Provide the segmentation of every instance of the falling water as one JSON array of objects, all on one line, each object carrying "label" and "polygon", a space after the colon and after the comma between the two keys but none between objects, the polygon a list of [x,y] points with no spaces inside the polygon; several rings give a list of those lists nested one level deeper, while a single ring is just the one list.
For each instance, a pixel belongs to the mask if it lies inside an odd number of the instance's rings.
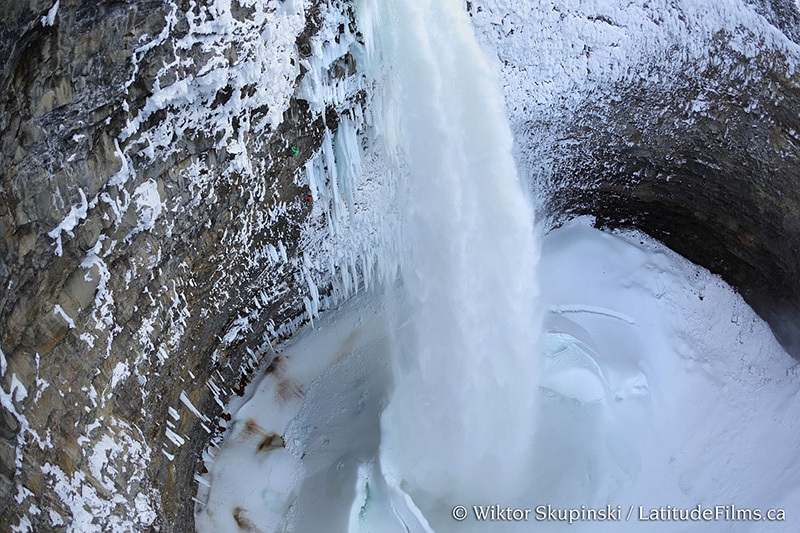
[{"label": "falling water", "polygon": [[532,210],[518,178],[512,156],[512,140],[496,75],[477,42],[462,4],[457,0],[366,0],[359,5],[358,19],[382,100],[376,104],[375,125],[389,153],[396,156],[405,181],[403,235],[408,251],[401,267],[403,296],[409,303],[411,319],[395,341],[396,388],[382,417],[381,468],[386,479],[410,495],[427,517],[450,511],[452,504],[515,497],[530,445],[536,375],[534,345],[538,334],[534,272],[537,256]]},{"label": "falling water", "polygon": [[[283,345],[276,367],[250,386],[247,399],[234,409],[227,438],[204,454],[209,472],[195,475],[198,485],[196,521],[199,532],[238,532],[251,527],[273,532],[430,533],[503,531],[640,531],[640,519],[599,522],[480,521],[472,506],[536,509],[540,503],[560,508],[695,508],[699,502],[747,507],[798,508],[798,365],[778,345],[769,330],[734,292],[719,280],[640,234],[605,235],[576,222],[547,235],[540,265],[530,207],[514,169],[511,140],[494,72],[481,52],[458,0],[355,0],[365,54],[351,33],[344,41],[374,84],[365,114],[342,119],[335,137],[326,137],[320,157],[308,163],[307,175],[316,206],[333,204],[327,220],[345,244],[363,229],[378,236],[360,248],[380,256],[372,273],[367,259],[360,266],[366,290]],[[351,234],[336,224],[358,218],[357,202],[347,203],[357,176],[370,184],[369,205],[387,216],[362,218]],[[360,148],[385,151],[379,165],[360,177]],[[342,296],[357,286],[355,260],[342,270]],[[309,275],[311,298],[306,303],[310,317],[318,312],[319,294]],[[548,312],[540,346],[537,298]],[[323,73],[340,53],[328,51],[319,68]],[[450,515],[455,505],[465,505],[463,523]],[[799,531],[795,516],[781,526],[781,531]],[[401,283],[394,285],[395,257],[399,256]],[[538,297],[533,273],[536,266],[543,290]],[[401,214],[399,247],[396,243],[396,212]],[[703,531],[707,523],[683,524]],[[717,530],[740,530],[734,522]]]}]

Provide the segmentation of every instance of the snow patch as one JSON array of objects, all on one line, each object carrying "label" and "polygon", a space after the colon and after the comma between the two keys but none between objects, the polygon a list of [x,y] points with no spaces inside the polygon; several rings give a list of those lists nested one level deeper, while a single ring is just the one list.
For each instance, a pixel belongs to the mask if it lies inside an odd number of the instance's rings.
[{"label": "snow patch", "polygon": [[[86,428],[86,434],[91,435],[94,430],[102,427],[102,434],[97,438],[79,440],[92,479],[88,478],[86,472],[78,470],[70,477],[59,466],[46,463],[41,468],[42,473],[49,478],[54,491],[71,512],[72,518],[68,531],[86,533],[123,533],[145,529],[155,523],[156,515],[155,509],[159,507],[158,494],[153,490],[147,488],[146,469],[151,459],[151,450],[142,443],[144,437],[137,428],[115,418],[111,418],[104,421],[97,420]],[[130,501],[135,502],[136,513],[119,512]],[[55,526],[63,521],[60,516],[51,512],[50,518]],[[128,485],[119,487],[116,481],[124,472]]]},{"label": "snow patch", "polygon": [[20,519],[19,524],[15,525],[16,526],[11,526],[11,531],[15,533],[28,533],[32,531],[32,525],[29,518],[26,516],[22,516]]},{"label": "snow patch", "polygon": [[70,329],[75,329],[75,323],[73,319],[69,317],[60,305],[56,304],[54,307],[54,314],[59,315],[63,318],[68,325]]},{"label": "snow patch", "polygon": [[131,374],[128,362],[118,362],[114,368],[112,374],[110,389],[114,389],[118,384],[128,378]]},{"label": "snow patch", "polygon": [[48,511],[48,515],[50,519],[52,527],[57,527],[65,524],[62,516],[57,512],[52,509]]},{"label": "snow patch", "polygon": [[56,0],[52,7],[48,10],[47,14],[41,18],[41,23],[43,27],[53,26],[55,23],[56,16],[59,8],[60,0]]},{"label": "snow patch", "polygon": [[154,227],[156,219],[161,215],[164,205],[158,190],[158,186],[154,181],[150,180],[138,186],[135,190],[132,196],[133,201],[136,205],[138,220],[136,227],[126,236],[129,238],[143,231],[149,231]]},{"label": "snow patch", "polygon": [[70,237],[74,237],[73,229],[86,217],[88,212],[89,206],[86,196],[82,189],[78,190],[81,197],[81,204],[71,207],[70,211],[60,224],[48,233],[48,236],[56,241],[55,255],[61,256],[63,252],[62,243],[62,233],[66,233]]}]

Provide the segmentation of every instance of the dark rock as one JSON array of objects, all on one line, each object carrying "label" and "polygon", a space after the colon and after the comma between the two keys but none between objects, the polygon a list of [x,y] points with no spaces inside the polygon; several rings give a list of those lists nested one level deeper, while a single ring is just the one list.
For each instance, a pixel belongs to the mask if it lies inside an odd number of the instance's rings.
[{"label": "dark rock", "polygon": [[[793,73],[786,58],[766,50],[753,61],[746,61],[728,48],[722,35],[711,54],[718,58],[719,67],[695,71],[687,69],[669,92],[647,84],[618,87],[612,99],[587,100],[566,132],[570,146],[558,150],[548,209],[556,219],[581,214],[594,214],[602,227],[632,226],[647,232],[687,258],[724,277],[769,324],[787,351],[800,358],[800,188],[796,179],[800,171],[800,75]],[[700,95],[716,95],[704,112],[692,111],[692,102]]]},{"label": "dark rock", "polygon": [[[14,525],[27,516],[36,532],[84,527],[69,505],[85,506],[101,529],[111,531],[111,515],[123,531],[191,531],[200,457],[232,388],[246,382],[254,366],[250,349],[263,345],[271,328],[302,316],[304,287],[298,288],[301,227],[310,210],[299,174],[319,146],[325,129],[336,128],[338,110],[330,109],[324,117],[293,97],[273,128],[272,115],[281,104],[266,105],[259,85],[227,73],[255,60],[262,29],[254,27],[256,7],[233,4],[231,24],[242,24],[235,38],[220,34],[214,44],[182,45],[194,22],[186,13],[214,17],[203,2],[193,7],[183,0],[175,5],[158,0],[104,1],[61,0],[53,25],[41,23],[54,2],[5,2],[0,9],[0,123],[3,138],[0,156],[0,347],[8,367],[2,378],[3,393],[14,397],[16,413],[0,412],[0,523]],[[315,1],[289,42],[309,43],[325,19]],[[270,298],[248,312],[249,328],[231,335],[241,315],[261,292]],[[286,262],[259,261],[265,246],[279,244],[286,250]],[[182,100],[180,91],[164,106],[156,98],[185,83],[197,101]],[[241,145],[249,151],[253,172],[236,165]],[[294,73],[285,79],[289,97],[302,78]],[[208,72],[221,72],[226,80],[213,89],[214,77],[199,79]],[[100,469],[89,465],[94,453],[102,453]],[[49,510],[63,517],[63,526],[50,522]],[[204,419],[195,415],[180,398],[188,398]],[[278,206],[281,215],[266,219],[263,214]],[[268,49],[269,61],[284,61]],[[288,146],[297,147],[297,155],[286,156]],[[353,94],[349,106],[364,103]],[[44,513],[28,512],[34,502]],[[337,65],[329,77],[344,75]],[[77,504],[60,497],[66,490]],[[14,466],[21,453],[22,468]]]}]

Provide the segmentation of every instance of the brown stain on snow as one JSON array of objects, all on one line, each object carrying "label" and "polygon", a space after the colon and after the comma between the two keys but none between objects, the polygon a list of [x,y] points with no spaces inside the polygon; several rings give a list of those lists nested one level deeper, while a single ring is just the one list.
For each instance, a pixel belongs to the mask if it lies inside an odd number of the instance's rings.
[{"label": "brown stain on snow", "polygon": [[356,342],[361,335],[361,329],[353,329],[348,336],[340,345],[334,359],[334,364],[337,363],[352,352]]},{"label": "brown stain on snow", "polygon": [[245,442],[249,441],[254,438],[258,437],[259,441],[256,447],[256,454],[261,453],[266,453],[273,450],[285,447],[285,443],[283,437],[273,432],[268,432],[262,427],[252,418],[247,418],[244,422],[244,426],[240,437],[240,441]]},{"label": "brown stain on snow", "polygon": [[284,438],[274,433],[266,433],[257,448],[257,453],[265,453],[277,449],[285,447]]},{"label": "brown stain on snow", "polygon": [[243,432],[249,436],[256,435],[260,434],[264,432],[263,428],[252,418],[247,418],[245,422],[244,428]]},{"label": "brown stain on snow", "polygon": [[277,355],[266,368],[266,373],[271,375],[277,380],[276,391],[276,399],[279,404],[283,405],[293,399],[303,397],[306,391],[294,380],[285,376],[285,356]]},{"label": "brown stain on snow", "polygon": [[305,394],[305,390],[293,380],[289,379],[284,379],[277,384],[277,399],[279,403],[284,404],[294,398],[302,398]]},{"label": "brown stain on snow", "polygon": [[246,516],[246,512],[244,508],[236,506],[233,510],[233,517],[239,529],[246,531],[257,531],[254,523]]}]

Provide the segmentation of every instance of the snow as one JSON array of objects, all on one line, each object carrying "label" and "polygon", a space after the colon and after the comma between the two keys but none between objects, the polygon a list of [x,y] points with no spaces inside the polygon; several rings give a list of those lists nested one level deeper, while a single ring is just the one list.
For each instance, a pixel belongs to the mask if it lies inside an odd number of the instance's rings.
[{"label": "snow", "polygon": [[59,304],[56,304],[53,308],[53,313],[62,317],[69,327],[69,329],[75,329],[75,321],[69,316]]},{"label": "snow", "polygon": [[150,180],[143,183],[136,188],[132,196],[136,207],[138,218],[136,227],[128,234],[128,238],[142,231],[149,231],[154,227],[156,219],[160,216],[163,210],[163,203],[157,185],[154,181]]},{"label": "snow", "polygon": [[117,386],[117,384],[122,382],[130,376],[130,370],[128,362],[118,362],[115,366],[112,372],[111,383],[110,388],[113,389]]},{"label": "snow", "polygon": [[21,504],[23,500],[29,497],[34,495],[30,490],[25,487],[21,485],[17,485],[17,494],[13,497],[17,504]]},{"label": "snow", "polygon": [[85,194],[82,189],[78,189],[81,197],[81,204],[71,207],[70,211],[60,224],[48,233],[48,236],[56,241],[55,255],[61,256],[63,251],[62,246],[62,233],[65,233],[71,237],[74,237],[73,229],[87,216],[89,205]]},{"label": "snow", "polygon": [[[280,122],[293,92],[297,69],[292,60],[295,53],[294,41],[303,28],[305,22],[303,2],[280,3],[275,1],[252,2],[253,16],[241,22],[232,15],[230,1],[214,1],[207,10],[190,11],[184,15],[190,29],[184,37],[173,39],[175,47],[181,51],[188,50],[199,43],[206,52],[213,52],[211,61],[199,68],[196,75],[177,80],[169,85],[161,86],[161,78],[173,70],[174,65],[165,65],[158,75],[155,89],[142,110],[126,127],[121,138],[125,140],[134,135],[145,120],[154,113],[169,106],[180,109],[187,122],[171,121],[170,127],[186,128],[207,123],[225,135],[220,145],[227,144],[232,132],[220,128],[236,111],[236,106],[263,106],[269,109],[266,123],[274,129]],[[208,100],[228,84],[233,84],[233,94],[238,95],[243,87],[251,85],[257,90],[248,102],[235,95],[222,111],[195,104]],[[161,34],[137,51],[136,58],[143,57],[150,50],[167,40],[177,18],[168,18],[167,24]],[[169,149],[170,134],[163,132],[149,138],[148,153],[153,154],[155,149]],[[240,52],[238,62],[229,65],[224,52],[231,41],[238,42]],[[246,119],[241,122],[245,134],[250,125]],[[269,85],[256,83],[261,79],[270,79]]]},{"label": "snow", "polygon": [[41,23],[43,27],[52,26],[55,24],[55,19],[59,8],[60,0],[56,0],[56,1],[48,11],[46,15],[41,18]]},{"label": "snow", "polygon": [[35,382],[36,390],[34,398],[34,403],[39,401],[45,389],[49,387],[50,383],[45,380],[41,378],[37,375]]},{"label": "snow", "polygon": [[32,531],[32,525],[29,518],[25,516],[20,518],[20,522],[15,526],[11,526],[11,531],[15,533],[28,533]]},{"label": "snow", "polygon": [[251,328],[248,317],[244,316],[239,316],[234,322],[230,329],[226,333],[222,339],[222,345],[227,347],[231,345],[239,336],[243,332],[248,332]]},{"label": "snow", "polygon": [[[323,75],[345,48],[356,58],[360,74],[351,84],[369,88],[365,111],[345,114],[336,132],[325,131],[320,151],[309,159],[303,177],[313,200],[311,222],[303,231],[302,282],[308,326],[279,348],[269,370],[226,408],[233,417],[224,438],[204,453],[208,474],[197,476],[197,531],[236,531],[257,524],[263,531],[453,531],[452,506],[502,499],[504,505],[517,504],[683,506],[726,505],[797,508],[800,491],[796,489],[800,448],[792,434],[798,423],[800,372],[763,323],[726,284],[641,234],[602,234],[580,221],[545,237],[536,278],[532,220],[507,159],[512,139],[501,118],[508,115],[520,171],[537,188],[547,185],[549,157],[561,127],[579,105],[619,84],[649,83],[669,92],[674,67],[709,65],[718,60],[707,52],[722,29],[730,48],[751,59],[761,46],[796,53],[798,48],[742,1],[728,0],[710,5],[695,0],[617,3],[606,1],[556,0],[543,3],[476,0],[470,19],[489,62],[482,61],[455,4],[419,2],[389,10],[386,3],[362,2],[356,6],[363,47],[346,31],[338,43],[325,36],[338,19],[328,19],[303,66],[309,71],[301,89],[315,109],[338,104],[343,87]],[[536,281],[542,288],[538,312],[545,316],[538,345],[528,344],[522,331],[536,333],[539,322],[523,300],[533,296]],[[640,531],[639,521],[571,524],[573,530]],[[490,524],[459,522],[458,531],[529,531],[531,524]],[[284,245],[264,248],[265,260],[287,262]],[[696,113],[706,112],[706,95],[700,94],[691,105]],[[800,523],[792,516],[775,530],[794,531]],[[741,531],[745,523],[716,524],[717,530]],[[319,297],[325,279],[333,280],[331,296]],[[321,314],[362,289],[363,293],[336,310]],[[269,330],[272,336],[293,331],[293,323]],[[208,384],[220,406],[220,388],[212,379]],[[502,86],[504,102],[491,86]]]},{"label": "snow", "polygon": [[[110,435],[103,435],[99,441],[93,444],[91,454],[88,461],[89,471],[97,482],[104,488],[109,491],[114,491],[114,484],[112,478],[107,476],[105,471],[108,467],[110,456],[119,453],[119,446]],[[111,468],[107,473],[112,476],[117,472]]]},{"label": "snow", "polygon": [[[622,3],[609,0],[548,0],[541,2],[506,0],[471,0],[471,19],[479,41],[487,54],[497,62],[506,103],[506,110],[516,142],[516,155],[520,173],[528,179],[534,192],[540,195],[536,208],[555,186],[551,180],[553,160],[569,148],[570,139],[565,127],[580,119],[579,109],[593,108],[601,116],[605,106],[618,102],[621,90],[641,88],[660,94],[669,94],[694,82],[711,92],[715,87],[701,77],[706,72],[727,69],[744,77],[759,75],[745,72],[736,54],[751,58],[758,53],[785,57],[787,76],[796,71],[800,48],[757,12],[753,4],[744,0],[632,0]],[[702,111],[704,98],[717,98],[701,90],[695,105]],[[720,46],[731,54],[718,53]]]},{"label": "snow", "polygon": [[107,344],[106,357],[110,352],[112,343],[116,332],[114,313],[114,300],[113,295],[108,286],[111,277],[111,273],[102,257],[104,242],[108,239],[102,234],[97,243],[86,255],[80,266],[87,270],[87,279],[91,274],[98,277],[98,285],[94,297],[94,305],[90,316],[93,320],[95,329],[100,335],[105,335]]},{"label": "snow", "polygon": [[[87,461],[87,472],[79,470],[69,475],[58,466],[48,463],[42,465],[41,472],[71,514],[72,519],[67,528],[69,532],[99,533],[104,532],[119,533],[144,529],[153,524],[156,518],[155,508],[160,505],[158,493],[143,488],[151,453],[150,449],[142,443],[142,436],[136,427],[110,416],[102,424],[98,420],[87,427],[87,436],[97,429],[101,429],[101,434],[91,439],[83,439],[79,444]],[[119,472],[114,468],[115,463],[132,472],[127,486],[118,487],[116,481]],[[129,501],[134,501],[137,513],[122,513],[119,509]],[[64,522],[59,515],[51,513],[50,518],[54,526]]]},{"label": "snow", "polygon": [[[767,325],[721,280],[639,233],[603,234],[577,223],[557,231],[545,241],[539,273],[545,303],[601,305],[635,318],[635,324],[592,313],[551,316],[546,325],[549,331],[568,332],[580,340],[566,343],[573,348],[582,346],[584,359],[591,357],[606,393],[600,403],[576,408],[565,401],[571,396],[561,389],[540,408],[548,414],[540,418],[539,441],[547,440],[536,463],[545,466],[558,453],[556,465],[538,473],[538,482],[549,500],[592,505],[607,501],[651,508],[726,505],[755,508],[795,508],[798,496],[789,488],[797,474],[800,446],[791,435],[798,421],[800,381],[797,375],[797,364],[777,343]],[[636,531],[640,525],[634,522],[606,527],[582,527],[592,531]],[[772,531],[794,531],[800,523],[796,517],[770,526]],[[560,384],[571,384],[554,365],[546,364],[543,376],[561,378]],[[740,531],[744,524],[719,524],[717,530]],[[593,483],[578,482],[588,474],[599,480]],[[580,361],[569,364],[572,369],[582,368]],[[693,530],[704,526],[681,524]]]},{"label": "snow", "polygon": [[[782,350],[767,326],[725,282],[639,233],[607,234],[576,221],[545,236],[538,269],[542,305],[548,307],[540,349],[541,373],[539,388],[520,382],[536,398],[537,414],[529,421],[536,434],[530,449],[535,459],[528,475],[516,474],[528,482],[523,500],[528,508],[541,504],[596,507],[607,505],[691,508],[733,504],[741,508],[798,508],[800,493],[796,488],[800,447],[795,436],[800,419],[800,371],[797,362]],[[379,413],[389,391],[392,328],[386,306],[399,306],[407,313],[409,304],[384,302],[381,290],[358,296],[339,310],[321,315],[315,329],[305,328],[282,347],[280,367],[249,386],[243,402],[233,406],[231,428],[212,462],[206,461],[208,487],[198,492],[197,531],[238,531],[232,512],[235,508],[264,531],[362,531],[361,526],[396,532],[401,522],[415,531],[452,531],[453,521],[437,494],[409,498],[378,465]],[[575,522],[570,531],[642,531],[637,519],[626,522]],[[458,524],[459,531],[528,531],[534,525],[467,521]],[[262,454],[256,451],[264,433],[282,434],[287,446]],[[796,531],[800,521],[790,513],[786,521],[769,523],[770,531]],[[744,531],[754,523],[716,522],[715,531]],[[707,530],[708,523],[681,523],[682,531]],[[646,523],[647,529],[672,531],[671,523]],[[548,523],[548,531],[564,530],[568,524]],[[435,404],[429,409],[438,421],[445,416]],[[248,433],[248,417],[260,428]]]},{"label": "snow", "polygon": [[[207,450],[206,466],[209,470],[198,490],[196,512],[197,532],[238,531],[232,512],[238,505],[244,508],[250,520],[260,525],[277,524],[295,499],[304,496],[294,493],[293,477],[300,463],[298,458],[303,452],[298,450],[311,428],[331,418],[346,419],[355,413],[360,428],[372,423],[372,441],[376,439],[378,411],[371,401],[357,410],[366,380],[373,379],[375,383],[366,385],[366,389],[379,388],[388,375],[386,361],[376,355],[386,346],[384,316],[381,306],[364,297],[356,297],[337,311],[336,316],[323,315],[312,330],[309,326],[298,333],[282,347],[273,371],[252,382],[242,398],[227,407],[234,417],[229,425],[228,436],[213,455]],[[331,394],[327,401],[304,402],[306,391],[321,378],[332,388],[319,389],[318,394]],[[263,450],[262,442],[271,434],[283,436],[287,446]],[[357,469],[357,462],[350,459],[334,470],[341,472]],[[346,435],[342,434],[342,447],[356,449],[364,444],[358,440],[348,444]],[[333,459],[323,452],[313,460],[322,465]],[[359,353],[357,357],[344,361],[349,353]],[[254,493],[263,495],[263,500],[253,497]],[[247,504],[263,501],[265,506]],[[323,523],[320,530],[330,531]],[[346,498],[339,503],[348,504]]]},{"label": "snow", "polygon": [[49,510],[48,513],[51,523],[52,526],[56,527],[64,524],[63,518],[55,511],[53,510]]}]

